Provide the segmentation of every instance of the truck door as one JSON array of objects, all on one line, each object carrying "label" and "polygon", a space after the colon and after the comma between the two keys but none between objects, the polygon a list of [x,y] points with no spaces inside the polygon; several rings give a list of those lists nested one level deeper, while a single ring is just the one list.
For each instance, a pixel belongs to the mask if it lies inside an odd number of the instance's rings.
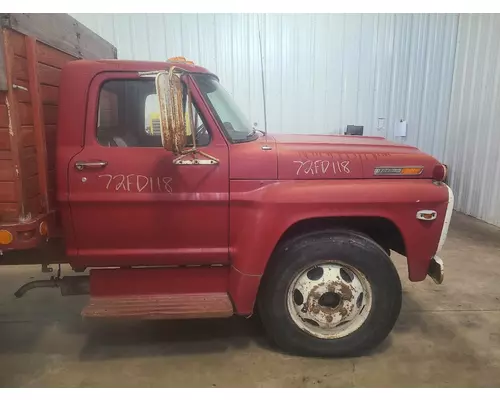
[{"label": "truck door", "polygon": [[174,155],[162,148],[158,119],[159,105],[153,79],[140,78],[134,73],[106,73],[96,76],[90,88],[83,150],[73,158],[69,166],[69,198],[79,264],[90,266],[169,265],[228,263],[228,192],[229,188],[228,147],[213,120],[208,120],[210,113],[196,90],[192,90],[193,104],[193,115],[197,116],[199,134],[197,144],[206,152],[220,161],[215,165],[173,165]]}]

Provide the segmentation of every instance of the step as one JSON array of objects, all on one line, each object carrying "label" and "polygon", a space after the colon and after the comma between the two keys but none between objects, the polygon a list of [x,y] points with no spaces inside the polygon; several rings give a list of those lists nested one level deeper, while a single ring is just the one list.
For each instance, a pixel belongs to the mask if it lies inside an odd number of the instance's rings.
[{"label": "step", "polygon": [[169,294],[147,295],[123,296],[109,296],[91,297],[89,304],[82,310],[82,316],[88,318],[121,318],[144,319],[186,319],[209,318],[221,318],[233,316],[233,307],[231,302],[227,293],[196,293],[194,294]]}]

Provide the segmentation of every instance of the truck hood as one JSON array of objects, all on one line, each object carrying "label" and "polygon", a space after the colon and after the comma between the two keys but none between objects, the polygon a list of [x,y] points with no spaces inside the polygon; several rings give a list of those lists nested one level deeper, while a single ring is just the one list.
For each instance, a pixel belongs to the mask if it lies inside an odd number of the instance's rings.
[{"label": "truck hood", "polygon": [[335,135],[285,135],[271,135],[276,144],[278,161],[278,179],[322,179],[397,178],[402,176],[374,176],[374,169],[378,167],[424,167],[423,171],[419,176],[415,176],[411,178],[431,178],[434,166],[439,163],[436,159],[422,152],[414,147],[389,141],[382,137],[343,136]]}]

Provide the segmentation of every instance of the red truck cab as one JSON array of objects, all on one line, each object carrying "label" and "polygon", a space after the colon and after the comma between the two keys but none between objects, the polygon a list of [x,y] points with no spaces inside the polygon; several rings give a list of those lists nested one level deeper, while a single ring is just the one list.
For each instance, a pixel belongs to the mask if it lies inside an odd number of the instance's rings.
[{"label": "red truck cab", "polygon": [[[445,241],[453,205],[453,194],[444,181],[447,169],[435,159],[413,147],[390,142],[381,137],[272,134],[255,130],[220,84],[216,76],[205,69],[186,62],[149,62],[114,60],[78,60],[64,65],[60,80],[55,154],[57,222],[49,226],[48,236],[63,237],[66,260],[76,272],[91,271],[79,281],[56,279],[49,285],[58,286],[67,294],[89,292],[91,297],[83,315],[89,317],[188,318],[247,316],[257,311],[269,336],[285,350],[302,354],[334,356],[360,353],[380,343],[390,333],[401,308],[401,283],[389,255],[391,249],[407,257],[409,280],[422,282],[428,274],[439,284],[443,278],[443,264],[437,255]],[[175,101],[159,90],[157,78],[163,71],[174,71],[182,84],[185,125],[186,150],[172,151],[164,144],[168,117],[160,104]]]}]

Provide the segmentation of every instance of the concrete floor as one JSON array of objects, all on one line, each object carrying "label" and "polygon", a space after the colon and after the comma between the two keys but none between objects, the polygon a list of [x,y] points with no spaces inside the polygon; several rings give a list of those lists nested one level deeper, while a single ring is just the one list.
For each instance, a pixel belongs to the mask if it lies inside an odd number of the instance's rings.
[{"label": "concrete floor", "polygon": [[269,345],[256,321],[239,318],[222,320],[84,324],[78,316],[85,301],[85,297],[61,298],[56,290],[44,289],[30,292],[24,299],[15,299],[11,293],[31,277],[37,278],[42,275],[36,267],[0,267],[0,386],[17,387],[85,387],[120,386],[201,387],[312,387],[473,386],[500,386],[500,230],[460,214],[455,214],[447,243],[442,253],[445,264],[445,283],[439,287],[430,280],[414,284],[407,281],[405,260],[398,256],[394,258],[403,281],[404,303],[400,318],[390,337],[372,354],[352,359],[310,359],[286,355]]}]

